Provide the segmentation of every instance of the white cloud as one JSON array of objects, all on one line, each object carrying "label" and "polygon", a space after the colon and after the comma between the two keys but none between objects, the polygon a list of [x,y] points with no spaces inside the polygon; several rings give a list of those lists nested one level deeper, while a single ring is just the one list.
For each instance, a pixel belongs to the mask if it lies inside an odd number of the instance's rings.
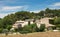
[{"label": "white cloud", "polygon": [[50,9],[60,9],[60,8],[56,7],[50,7]]},{"label": "white cloud", "polygon": [[2,10],[14,10],[23,8],[25,6],[6,6],[2,7]]},{"label": "white cloud", "polygon": [[48,5],[48,8],[53,9],[60,9],[60,2],[55,2],[57,3],[54,3],[50,5]]},{"label": "white cloud", "polygon": [[13,13],[18,12],[16,11],[27,10],[28,8],[28,6],[26,5],[24,6],[4,6],[0,7],[0,18],[2,18],[7,15]]},{"label": "white cloud", "polygon": [[60,6],[60,2],[56,2],[58,3],[55,3],[49,6]]},{"label": "white cloud", "polygon": [[14,14],[16,12],[9,12],[11,13],[7,13],[3,14],[5,13],[0,13],[0,18],[2,18],[8,15],[9,14]]},{"label": "white cloud", "polygon": [[4,6],[0,7],[0,11],[17,11],[26,10],[30,7],[27,5],[23,5],[25,6]]},{"label": "white cloud", "polygon": [[32,12],[36,13],[40,12],[40,10],[37,10],[33,11],[29,11]]},{"label": "white cloud", "polygon": [[2,18],[8,14],[0,14],[0,18]]}]

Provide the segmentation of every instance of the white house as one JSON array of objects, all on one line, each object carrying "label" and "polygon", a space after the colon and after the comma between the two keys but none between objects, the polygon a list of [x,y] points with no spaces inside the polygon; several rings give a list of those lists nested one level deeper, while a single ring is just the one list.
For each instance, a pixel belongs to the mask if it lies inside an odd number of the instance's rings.
[{"label": "white house", "polygon": [[28,25],[28,21],[30,21],[30,24],[33,24],[33,19],[29,19],[22,21],[22,20],[14,22],[16,23],[14,25],[13,23],[13,28],[18,28],[19,26],[24,27],[26,25]]},{"label": "white house", "polygon": [[[34,21],[33,23],[34,19],[27,19],[23,21],[22,20],[14,22],[16,23],[14,25],[13,23],[13,28],[17,28],[21,26],[21,27],[25,27],[23,26],[28,25],[29,20],[31,25],[32,23],[33,25]],[[41,19],[37,19],[35,22],[38,28],[39,28],[41,24],[45,24],[46,27],[53,26],[55,25],[49,24],[49,19],[53,19],[51,18],[43,18]]]}]

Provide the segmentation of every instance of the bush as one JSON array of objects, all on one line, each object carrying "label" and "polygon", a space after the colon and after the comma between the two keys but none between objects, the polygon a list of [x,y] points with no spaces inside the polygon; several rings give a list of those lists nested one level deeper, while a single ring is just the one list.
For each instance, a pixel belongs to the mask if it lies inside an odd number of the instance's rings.
[{"label": "bush", "polygon": [[6,34],[4,35],[8,35],[8,30],[7,29],[3,29],[3,31],[2,32]]},{"label": "bush", "polygon": [[3,29],[4,28],[0,28],[0,33],[2,33]]},{"label": "bush", "polygon": [[30,32],[29,31],[18,31],[22,34],[26,34]]},{"label": "bush", "polygon": [[7,29],[10,30],[12,27],[12,25],[7,25]]},{"label": "bush", "polygon": [[26,25],[24,26],[22,31],[20,31],[18,32],[25,34],[23,33],[27,33],[38,32],[38,26],[37,28],[36,24],[29,24],[31,25]]},{"label": "bush", "polygon": [[45,31],[45,24],[41,24],[40,27],[39,31],[40,29],[40,33],[41,32]]},{"label": "bush", "polygon": [[60,24],[60,17],[59,17],[55,19],[54,22],[55,25]]},{"label": "bush", "polygon": [[31,27],[32,26],[26,25],[24,26],[22,31],[18,31],[23,34],[30,33],[32,32]]},{"label": "bush", "polygon": [[54,24],[54,19],[49,19],[49,23],[51,24]]},{"label": "bush", "polygon": [[56,26],[52,26],[52,29],[55,30],[56,30]]}]

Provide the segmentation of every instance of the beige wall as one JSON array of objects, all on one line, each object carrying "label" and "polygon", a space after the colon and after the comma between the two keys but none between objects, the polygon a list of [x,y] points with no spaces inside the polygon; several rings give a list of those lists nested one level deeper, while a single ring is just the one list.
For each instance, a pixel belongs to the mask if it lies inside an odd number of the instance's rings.
[{"label": "beige wall", "polygon": [[[23,28],[25,25],[28,25],[28,21],[20,21],[16,22],[13,26],[13,28],[18,28],[18,26],[20,23]],[[33,21],[30,21],[30,24],[33,24]]]}]

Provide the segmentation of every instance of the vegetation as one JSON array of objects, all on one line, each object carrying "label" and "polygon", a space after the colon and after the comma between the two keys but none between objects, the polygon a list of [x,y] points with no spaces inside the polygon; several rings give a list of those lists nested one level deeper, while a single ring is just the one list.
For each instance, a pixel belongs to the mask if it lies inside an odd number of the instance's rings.
[{"label": "vegetation", "polygon": [[40,29],[40,33],[41,32],[45,31],[45,24],[41,24],[40,27],[39,31]]},{"label": "vegetation", "polygon": [[52,27],[56,29],[57,27],[59,31],[60,29],[60,17],[56,17],[58,18],[50,19],[49,23],[50,21],[50,24],[52,24],[56,26]]},{"label": "vegetation", "polygon": [[54,19],[49,19],[49,23],[54,25]]},{"label": "vegetation", "polygon": [[[43,17],[56,17],[56,16],[58,17],[53,20],[54,21],[50,20],[52,24],[53,21],[54,25],[55,25],[59,27],[60,25],[60,20],[59,22],[60,18],[60,9],[56,10],[57,9],[52,10],[48,8],[46,9],[44,10],[46,11],[41,11],[37,13],[25,11],[19,11],[13,14],[10,14],[4,17],[5,18],[0,18],[0,32],[5,29],[10,30],[11,29],[13,24],[18,20],[33,19],[39,19]],[[30,32],[35,32],[36,30],[35,31],[36,27],[34,26],[28,25],[30,26],[25,26],[23,30],[25,30],[23,32],[27,30],[29,31],[26,32],[32,31]],[[44,31],[44,28],[41,26],[40,30],[43,31]],[[45,27],[44,24],[43,26]],[[27,28],[28,28],[29,29],[27,29]],[[30,29],[31,29],[31,30],[30,31]],[[39,30],[38,29],[38,31],[39,31]]]},{"label": "vegetation", "polygon": [[36,24],[28,24],[30,25],[25,25],[22,29],[18,28],[17,30],[19,30],[19,32],[23,34],[23,33],[27,33],[38,32],[39,29],[38,28]]}]

